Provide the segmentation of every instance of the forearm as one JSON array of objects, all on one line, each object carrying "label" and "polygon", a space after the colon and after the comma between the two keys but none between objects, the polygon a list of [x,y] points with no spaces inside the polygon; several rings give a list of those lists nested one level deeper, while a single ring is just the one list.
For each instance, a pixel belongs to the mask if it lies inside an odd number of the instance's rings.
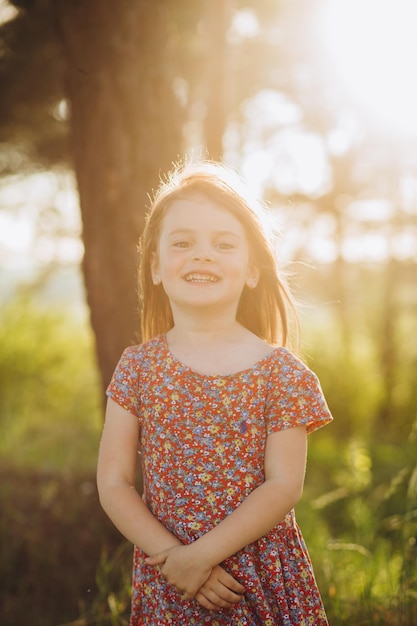
[{"label": "forearm", "polygon": [[295,505],[301,495],[302,488],[298,486],[292,487],[273,480],[265,482],[257,488],[241,503],[237,509],[211,530],[192,544],[197,558],[202,558],[208,565],[213,566],[220,563],[246,546],[261,538],[276,526]]},{"label": "forearm", "polygon": [[100,502],[106,513],[118,529],[127,539],[140,548],[148,555],[155,555],[162,551],[182,544],[173,534],[169,532],[161,522],[151,513],[133,485],[122,482],[111,482],[103,484],[98,483]]}]

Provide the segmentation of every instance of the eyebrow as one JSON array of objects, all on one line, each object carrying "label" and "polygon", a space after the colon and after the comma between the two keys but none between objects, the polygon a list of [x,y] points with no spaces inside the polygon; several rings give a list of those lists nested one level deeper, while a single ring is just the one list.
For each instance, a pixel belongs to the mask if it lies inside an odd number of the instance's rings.
[{"label": "eyebrow", "polygon": [[[169,233],[170,237],[182,234],[192,234],[196,231],[190,228],[178,228],[173,230]],[[237,234],[232,231],[226,230],[215,230],[217,231],[213,231],[216,237],[217,236],[229,236],[233,237],[237,239],[240,239],[240,235]]]}]

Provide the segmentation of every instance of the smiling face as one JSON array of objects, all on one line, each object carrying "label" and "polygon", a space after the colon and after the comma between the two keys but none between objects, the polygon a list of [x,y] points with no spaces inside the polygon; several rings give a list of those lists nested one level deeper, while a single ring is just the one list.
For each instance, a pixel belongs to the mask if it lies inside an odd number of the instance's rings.
[{"label": "smiling face", "polygon": [[152,276],[155,283],[161,283],[169,299],[174,316],[180,310],[205,307],[219,311],[232,312],[235,317],[240,297],[245,286],[252,288],[256,286],[259,272],[256,266],[252,263],[246,234],[243,226],[232,214],[204,196],[192,196],[175,200],[169,207],[162,221],[158,248],[153,255],[151,265]]}]

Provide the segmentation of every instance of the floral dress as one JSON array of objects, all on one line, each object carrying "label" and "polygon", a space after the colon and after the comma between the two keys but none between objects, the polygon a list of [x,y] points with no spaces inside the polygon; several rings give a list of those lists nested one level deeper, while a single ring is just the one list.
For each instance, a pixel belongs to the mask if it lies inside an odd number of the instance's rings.
[{"label": "floral dress", "polygon": [[[107,391],[109,397],[138,418],[140,426],[139,444],[147,506],[158,519],[184,543],[193,542],[232,512],[264,479],[264,447],[269,433],[304,424],[309,433],[332,420],[316,375],[285,348],[275,348],[252,367],[231,375],[213,376],[199,374],[175,358],[169,350],[163,334],[144,343],[124,350]],[[232,608],[212,611],[204,608],[195,600],[187,601],[164,579],[156,568],[144,565],[145,554],[136,546],[134,554],[133,588],[131,626],[201,625],[224,626],[326,626],[327,620],[304,541],[291,510],[281,522],[266,535],[221,563],[245,588],[244,598]]]}]

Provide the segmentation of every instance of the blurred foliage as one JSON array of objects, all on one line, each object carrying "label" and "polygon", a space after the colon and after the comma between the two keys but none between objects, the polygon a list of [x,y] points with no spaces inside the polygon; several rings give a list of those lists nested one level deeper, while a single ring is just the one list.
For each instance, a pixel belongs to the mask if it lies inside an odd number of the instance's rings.
[{"label": "blurred foliage", "polygon": [[[330,406],[334,414],[342,417],[333,426],[340,438],[359,438],[370,442],[374,440],[390,446],[401,446],[417,414],[417,390],[414,383],[417,375],[417,344],[410,339],[417,333],[417,312],[414,291],[414,266],[406,263],[397,267],[395,283],[391,281],[385,264],[346,264],[343,270],[335,273],[333,265],[323,266],[304,275],[297,284],[297,290],[304,295],[304,301],[300,309],[304,334],[303,341],[304,355],[312,367],[318,372]],[[336,282],[344,282],[344,300],[334,298]]]},{"label": "blurred foliage", "polygon": [[[390,457],[386,455],[384,471],[380,473],[380,467],[373,459],[386,452],[384,444],[377,441],[351,440],[341,445],[339,440],[327,436],[320,442],[311,444],[305,495],[298,509],[298,518],[312,557],[318,582],[327,608],[330,624],[346,624],[408,626],[417,622],[417,570],[415,566],[417,558],[417,506],[416,493],[417,459],[417,419],[407,439],[402,445],[392,446]],[[332,481],[333,489],[314,498],[310,496],[323,486],[320,458],[326,458],[329,448],[336,446],[339,462],[333,463]],[[391,478],[387,480],[385,476],[390,473]]]},{"label": "blurred foliage", "polygon": [[4,305],[0,313],[0,426],[3,434],[0,443],[0,454],[18,467],[66,471],[70,473],[83,472],[94,467],[96,459],[98,440],[102,422],[102,408],[97,371],[94,358],[92,333],[86,324],[81,325],[78,318],[50,308],[47,304],[34,306],[29,297],[23,296]]}]

